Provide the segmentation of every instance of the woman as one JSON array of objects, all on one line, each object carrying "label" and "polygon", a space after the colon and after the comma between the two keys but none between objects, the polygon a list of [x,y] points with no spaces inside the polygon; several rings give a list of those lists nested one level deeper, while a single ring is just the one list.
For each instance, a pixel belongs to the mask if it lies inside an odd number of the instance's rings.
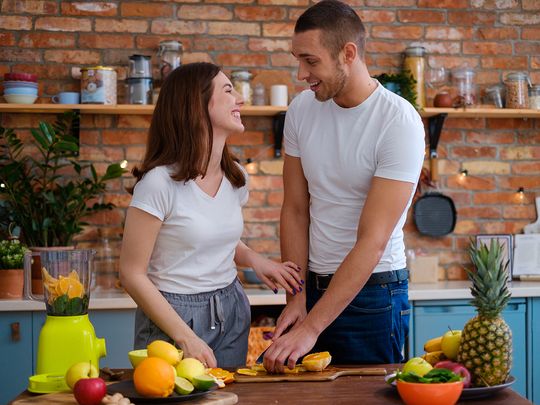
[{"label": "woman", "polygon": [[259,278],[275,292],[280,285],[293,294],[302,290],[298,266],[291,262],[280,264],[264,258],[247,247],[240,239],[243,230],[242,207],[248,199],[247,174],[233,159],[226,145],[226,140],[230,135],[244,131],[240,116],[241,97],[217,66],[206,62],[182,65],[170,74],[161,89],[150,127],[146,153],[142,165],[132,171],[137,180],[126,219],[120,263],[120,277],[122,284],[138,305],[135,324],[135,349],[144,348],[152,340],[163,339],[175,343],[184,350],[184,357],[195,357],[210,367],[236,367],[245,364],[250,323],[250,310],[247,298],[237,278],[236,264],[253,268]]}]

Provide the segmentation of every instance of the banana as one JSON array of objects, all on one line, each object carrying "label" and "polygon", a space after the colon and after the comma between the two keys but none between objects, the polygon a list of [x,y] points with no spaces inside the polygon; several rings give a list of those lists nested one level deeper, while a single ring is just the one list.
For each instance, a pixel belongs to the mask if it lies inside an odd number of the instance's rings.
[{"label": "banana", "polygon": [[446,357],[442,351],[432,351],[434,352],[430,352],[426,353],[422,356],[421,357],[433,366],[439,362],[446,359]]},{"label": "banana", "polygon": [[441,344],[442,340],[442,336],[440,336],[429,340],[425,342],[424,347],[424,351],[429,352],[427,353],[432,352],[441,351],[442,349]]}]

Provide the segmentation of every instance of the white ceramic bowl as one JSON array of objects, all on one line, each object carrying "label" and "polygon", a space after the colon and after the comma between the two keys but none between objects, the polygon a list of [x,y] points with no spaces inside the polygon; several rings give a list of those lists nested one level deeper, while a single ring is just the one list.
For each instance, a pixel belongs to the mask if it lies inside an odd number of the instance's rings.
[{"label": "white ceramic bowl", "polygon": [[4,95],[5,100],[9,103],[22,104],[33,104],[37,98],[37,95],[30,95],[16,94],[13,94],[9,95]]}]

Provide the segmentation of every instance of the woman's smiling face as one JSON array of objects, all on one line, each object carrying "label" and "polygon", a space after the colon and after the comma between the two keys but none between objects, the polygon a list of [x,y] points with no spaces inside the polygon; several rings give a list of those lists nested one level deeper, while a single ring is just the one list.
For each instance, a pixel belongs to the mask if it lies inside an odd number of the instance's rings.
[{"label": "woman's smiling face", "polygon": [[244,130],[240,114],[240,108],[243,104],[243,100],[241,96],[233,87],[229,79],[223,72],[219,72],[213,80],[213,91],[210,99],[208,108],[214,134],[223,133],[227,136],[233,133],[243,132]]}]

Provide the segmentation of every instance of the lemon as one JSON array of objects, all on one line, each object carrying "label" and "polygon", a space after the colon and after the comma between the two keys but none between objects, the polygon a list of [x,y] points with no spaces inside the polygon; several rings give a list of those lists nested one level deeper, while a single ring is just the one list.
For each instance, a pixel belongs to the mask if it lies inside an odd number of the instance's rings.
[{"label": "lemon", "polygon": [[215,382],[215,378],[206,374],[201,374],[203,375],[195,376],[193,379],[193,384],[196,389],[201,391],[205,391],[208,390],[214,386]]},{"label": "lemon", "polygon": [[148,345],[147,348],[148,357],[157,357],[162,359],[166,361],[173,366],[176,366],[180,361],[180,354],[177,348],[171,344],[165,341],[161,340],[155,340]]},{"label": "lemon", "polygon": [[185,395],[189,394],[195,389],[192,383],[186,379],[185,378],[176,376],[175,381],[175,386],[174,388],[175,392],[181,395]]},{"label": "lemon", "polygon": [[185,378],[193,383],[194,376],[195,377],[206,373],[206,369],[202,363],[198,359],[192,358],[186,358],[181,360],[176,367],[177,375],[181,377]]}]

